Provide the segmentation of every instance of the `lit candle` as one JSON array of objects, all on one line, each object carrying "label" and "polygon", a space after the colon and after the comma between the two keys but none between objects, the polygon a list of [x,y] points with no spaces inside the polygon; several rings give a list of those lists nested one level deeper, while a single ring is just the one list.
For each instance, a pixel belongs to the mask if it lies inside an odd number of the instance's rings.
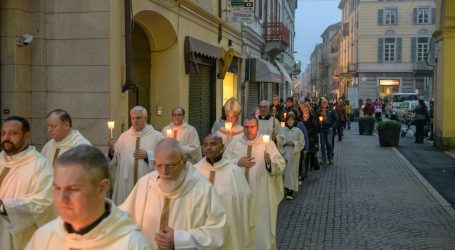
[{"label": "lit candle", "polygon": [[319,116],[319,121],[322,122],[323,120],[323,116]]},{"label": "lit candle", "polygon": [[173,130],[171,129],[166,129],[166,135],[168,138],[172,138],[173,136]]},{"label": "lit candle", "polygon": [[263,143],[265,144],[269,144],[270,140],[270,135],[263,135]]},{"label": "lit candle", "polygon": [[225,122],[225,128],[227,131],[231,131],[232,127],[232,122]]},{"label": "lit candle", "polygon": [[285,126],[285,122],[280,122],[281,127],[284,128]]},{"label": "lit candle", "polygon": [[108,121],[107,124],[109,130],[110,128],[110,137],[112,140],[113,136],[113,130],[115,126],[115,121]]},{"label": "lit candle", "polygon": [[285,119],[287,117],[287,113],[285,113],[283,115]]}]

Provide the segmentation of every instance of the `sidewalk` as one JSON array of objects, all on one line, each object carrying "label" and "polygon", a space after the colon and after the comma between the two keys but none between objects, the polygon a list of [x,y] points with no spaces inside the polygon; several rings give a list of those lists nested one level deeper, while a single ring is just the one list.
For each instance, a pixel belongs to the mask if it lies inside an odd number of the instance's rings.
[{"label": "sidewalk", "polygon": [[291,201],[283,200],[279,207],[277,231],[278,249],[455,249],[455,218],[450,213],[453,209],[442,203],[443,199],[436,198],[434,189],[423,182],[421,177],[408,161],[394,148],[380,147],[377,136],[359,136],[357,123],[353,123],[351,130],[347,130],[342,142],[335,141],[335,165],[322,167],[320,171],[313,171],[301,186],[302,190],[295,195],[295,199]]}]

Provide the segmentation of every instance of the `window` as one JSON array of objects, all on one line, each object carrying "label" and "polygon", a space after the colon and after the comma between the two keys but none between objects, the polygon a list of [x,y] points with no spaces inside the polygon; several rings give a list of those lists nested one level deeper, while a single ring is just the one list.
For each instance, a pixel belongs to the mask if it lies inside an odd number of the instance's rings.
[{"label": "window", "polygon": [[384,41],[384,61],[387,62],[391,62],[395,61],[395,49],[396,51],[395,42],[395,38],[385,38]]},{"label": "window", "polygon": [[393,25],[397,24],[397,17],[396,19],[397,12],[396,14],[397,10],[395,9],[385,9],[384,12],[384,24],[389,25]]},{"label": "window", "polygon": [[417,42],[417,61],[426,61],[426,59],[429,49],[429,38],[427,37],[418,37]]},{"label": "window", "polygon": [[417,24],[429,24],[430,22],[430,9],[428,8],[418,8],[417,11]]}]

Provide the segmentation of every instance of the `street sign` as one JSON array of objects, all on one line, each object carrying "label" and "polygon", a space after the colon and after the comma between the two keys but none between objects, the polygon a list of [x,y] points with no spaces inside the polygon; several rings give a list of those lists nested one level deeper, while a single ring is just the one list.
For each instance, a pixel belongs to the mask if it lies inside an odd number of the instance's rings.
[{"label": "street sign", "polygon": [[231,0],[231,12],[232,14],[230,20],[232,22],[252,23],[254,19],[254,1],[252,0]]}]

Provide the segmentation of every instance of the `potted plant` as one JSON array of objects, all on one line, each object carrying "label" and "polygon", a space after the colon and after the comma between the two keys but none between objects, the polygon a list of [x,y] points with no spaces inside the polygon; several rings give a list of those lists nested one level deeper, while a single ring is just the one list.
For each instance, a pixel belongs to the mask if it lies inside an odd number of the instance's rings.
[{"label": "potted plant", "polygon": [[400,135],[401,129],[401,123],[400,123],[396,121],[383,121],[385,122],[380,122],[377,127],[379,139],[380,146],[394,146],[394,147],[398,146],[399,142]]},{"label": "potted plant", "polygon": [[372,135],[374,129],[374,125],[375,121],[374,117],[366,116],[359,118],[359,134],[365,134]]}]

